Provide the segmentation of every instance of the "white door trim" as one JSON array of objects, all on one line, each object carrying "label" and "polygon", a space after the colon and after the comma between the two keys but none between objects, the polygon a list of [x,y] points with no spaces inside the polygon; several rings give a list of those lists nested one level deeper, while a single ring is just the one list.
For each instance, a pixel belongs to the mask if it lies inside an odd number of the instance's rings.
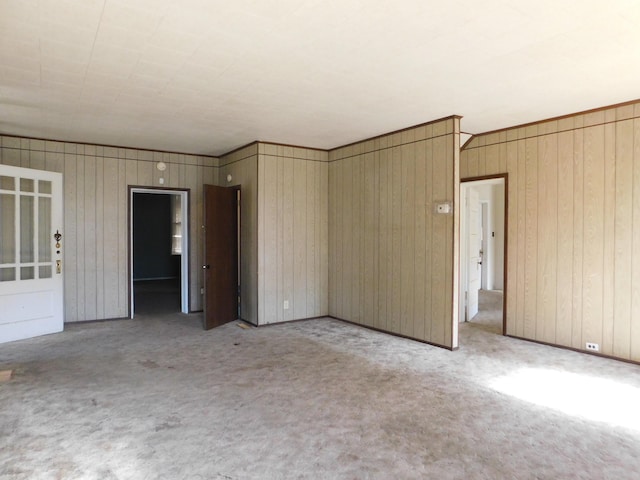
[{"label": "white door trim", "polygon": [[134,235],[133,216],[133,211],[134,205],[133,198],[135,193],[147,193],[165,195],[180,195],[182,208],[181,213],[182,217],[181,222],[182,229],[181,234],[182,247],[181,262],[181,313],[189,313],[189,299],[190,297],[189,286],[189,191],[184,190],[164,189],[137,187],[130,187],[129,210],[129,268],[130,318],[134,318],[134,299],[133,276],[133,239]]},{"label": "white door trim", "polygon": [[[507,299],[507,239],[508,231],[507,227],[508,215],[508,174],[505,173],[487,177],[463,178],[460,182],[460,228],[459,232],[460,238],[459,244],[460,264],[459,287],[459,318],[454,320],[454,322],[464,322],[465,318],[466,304],[465,294],[467,290],[468,276],[465,265],[469,262],[466,260],[467,250],[467,234],[465,226],[466,217],[468,216],[467,208],[468,206],[465,201],[468,189],[474,186],[490,184],[497,185],[502,185],[504,190],[504,209],[502,221],[504,227],[503,236],[503,299],[503,334],[506,335],[507,321],[506,311]],[[495,219],[496,222],[501,220]]]}]

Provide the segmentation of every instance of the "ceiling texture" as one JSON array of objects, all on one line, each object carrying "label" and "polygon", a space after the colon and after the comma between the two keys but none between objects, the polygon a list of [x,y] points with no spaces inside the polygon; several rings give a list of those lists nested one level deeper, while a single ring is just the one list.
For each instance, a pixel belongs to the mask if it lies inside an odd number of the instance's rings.
[{"label": "ceiling texture", "polygon": [[474,134],[640,98],[640,1],[628,0],[319,0],[0,0],[0,133],[22,136],[202,154],[218,155],[255,140],[328,149],[454,114],[463,116],[462,131]]}]

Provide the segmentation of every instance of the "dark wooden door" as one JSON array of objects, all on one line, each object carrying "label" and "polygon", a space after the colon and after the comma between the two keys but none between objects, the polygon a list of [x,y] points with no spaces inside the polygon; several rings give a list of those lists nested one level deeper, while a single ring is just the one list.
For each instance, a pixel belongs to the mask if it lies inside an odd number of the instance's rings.
[{"label": "dark wooden door", "polygon": [[238,199],[238,187],[222,187],[210,185],[204,185],[204,212],[205,262],[203,266],[204,278],[204,328],[207,330],[237,319],[238,315]]}]

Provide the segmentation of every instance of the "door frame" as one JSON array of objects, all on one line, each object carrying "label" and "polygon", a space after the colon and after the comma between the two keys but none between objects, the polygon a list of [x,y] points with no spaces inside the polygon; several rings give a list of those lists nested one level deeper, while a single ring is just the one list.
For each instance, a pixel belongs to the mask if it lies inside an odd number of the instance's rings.
[{"label": "door frame", "polygon": [[[504,226],[503,261],[503,284],[502,327],[502,335],[507,335],[507,300],[508,278],[508,215],[509,211],[508,192],[508,173],[499,174],[462,178],[461,177],[460,184],[475,183],[482,182],[488,180],[497,180],[502,179],[504,184],[504,216],[503,220]],[[464,299],[464,294],[466,290],[462,284],[462,276],[460,271],[459,278],[459,297],[458,299],[459,305],[463,305]],[[466,242],[461,238],[459,244],[459,255],[461,256],[463,248],[466,248]],[[459,316],[453,320],[459,323]],[[461,209],[466,207],[466,205],[461,205]],[[460,268],[462,268],[462,262],[460,262]]]},{"label": "door frame", "polygon": [[146,193],[164,195],[179,195],[181,199],[181,223],[182,227],[181,234],[182,249],[181,260],[181,312],[186,314],[190,313],[190,251],[189,247],[190,243],[190,227],[189,223],[190,215],[190,189],[166,188],[157,187],[135,186],[130,185],[128,196],[128,235],[129,239],[128,246],[128,264],[129,272],[128,293],[129,297],[128,318],[134,318],[135,313],[134,306],[133,269],[133,240],[134,236],[133,219],[133,210],[134,206],[133,197],[135,193]]}]

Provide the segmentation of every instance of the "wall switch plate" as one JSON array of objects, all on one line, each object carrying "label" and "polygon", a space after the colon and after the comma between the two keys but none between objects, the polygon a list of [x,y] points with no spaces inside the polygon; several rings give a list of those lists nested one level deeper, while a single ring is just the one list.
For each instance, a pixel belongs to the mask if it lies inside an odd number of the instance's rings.
[{"label": "wall switch plate", "polygon": [[598,352],[600,351],[599,344],[587,342],[586,345],[586,349],[590,351]]},{"label": "wall switch plate", "polygon": [[446,215],[454,213],[453,212],[453,207],[451,202],[443,201],[439,202],[435,203],[434,213],[442,215]]},{"label": "wall switch plate", "polygon": [[290,301],[286,300],[285,299],[283,307],[285,310],[289,309],[289,302]]}]

